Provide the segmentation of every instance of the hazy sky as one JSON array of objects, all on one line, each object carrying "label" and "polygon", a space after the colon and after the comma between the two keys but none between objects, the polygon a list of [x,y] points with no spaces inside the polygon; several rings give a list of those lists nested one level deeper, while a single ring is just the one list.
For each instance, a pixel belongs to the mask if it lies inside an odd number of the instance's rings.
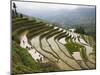
[{"label": "hazy sky", "polygon": [[[49,2],[56,2],[63,3],[67,3],[80,4],[84,4],[93,5],[97,4],[95,2],[95,0],[29,0],[28,1],[32,1],[36,1]],[[27,0],[22,0],[26,2]]]},{"label": "hazy sky", "polygon": [[[71,5],[57,4],[53,4],[41,3],[27,2],[17,2],[19,1],[15,2],[17,7],[17,11],[19,12],[23,12],[34,11],[39,11],[37,10],[42,11],[47,11],[45,10],[50,11],[55,11],[65,9],[69,10],[73,10],[81,7],[85,7],[83,6]],[[90,8],[93,6],[88,7]],[[89,6],[84,6],[87,7]]]},{"label": "hazy sky", "polygon": [[54,10],[67,9],[75,9],[79,7],[80,6],[73,5],[69,5],[57,4],[53,4],[41,3],[27,2],[15,2],[18,9],[28,9],[41,10],[51,9]]}]

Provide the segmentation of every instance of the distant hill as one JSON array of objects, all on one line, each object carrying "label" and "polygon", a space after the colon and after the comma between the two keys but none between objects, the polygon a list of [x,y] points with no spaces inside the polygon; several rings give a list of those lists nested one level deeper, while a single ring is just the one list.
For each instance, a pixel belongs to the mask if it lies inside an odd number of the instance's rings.
[{"label": "distant hill", "polygon": [[95,24],[95,16],[96,10],[95,12],[95,7],[91,8],[93,7],[81,7],[73,10],[65,9],[58,10],[56,11],[52,10],[54,11],[50,10],[41,11],[40,9],[40,11],[38,10],[33,12],[31,11],[27,13],[28,12],[20,12],[26,15],[31,17],[35,17],[46,20],[50,22],[62,24],[64,26],[70,25],[83,24]]}]

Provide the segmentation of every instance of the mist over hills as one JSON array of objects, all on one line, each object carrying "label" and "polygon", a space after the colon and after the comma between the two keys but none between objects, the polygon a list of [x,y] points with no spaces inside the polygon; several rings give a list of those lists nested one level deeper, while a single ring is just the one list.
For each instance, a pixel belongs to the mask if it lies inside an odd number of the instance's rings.
[{"label": "mist over hills", "polygon": [[91,8],[92,7],[82,7],[75,9],[71,10],[67,9],[53,10],[55,9],[51,10],[53,9],[48,10],[50,9],[46,10],[40,10],[30,11],[32,10],[25,12],[19,12],[22,13],[28,16],[33,17],[34,17],[46,20],[53,23],[57,23],[65,26],[69,25],[84,24],[95,24],[95,15],[96,11],[95,13],[95,7]]},{"label": "mist over hills", "polygon": [[[60,15],[62,16],[58,17],[56,17],[58,18],[54,20],[57,22],[60,22],[61,24],[68,25],[66,24],[70,25],[83,24],[95,24],[95,9],[91,8],[79,8],[77,9],[68,11],[66,10],[62,10]],[[60,19],[60,17],[61,17],[61,18]]]}]

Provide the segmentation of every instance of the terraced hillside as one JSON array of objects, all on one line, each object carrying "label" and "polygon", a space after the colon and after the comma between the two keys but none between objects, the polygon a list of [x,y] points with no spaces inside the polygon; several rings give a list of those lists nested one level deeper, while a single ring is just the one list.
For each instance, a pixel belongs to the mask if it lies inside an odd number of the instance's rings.
[{"label": "terraced hillside", "polygon": [[95,42],[91,36],[84,35],[72,32],[68,30],[58,27],[55,26],[50,24],[38,21],[34,19],[30,20],[28,18],[24,18],[17,17],[13,18],[12,19],[12,52],[12,64],[13,62],[12,69],[14,74],[19,73],[27,73],[44,72],[62,71],[67,70],[65,71],[72,70],[79,70],[90,69],[94,69],[96,68],[95,57]]}]

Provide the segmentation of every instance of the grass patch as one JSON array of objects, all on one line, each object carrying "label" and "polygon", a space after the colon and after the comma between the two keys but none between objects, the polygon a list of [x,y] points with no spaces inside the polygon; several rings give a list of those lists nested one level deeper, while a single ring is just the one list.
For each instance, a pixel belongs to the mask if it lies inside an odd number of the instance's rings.
[{"label": "grass patch", "polygon": [[65,46],[71,53],[72,55],[73,53],[74,52],[79,51],[81,50],[79,49],[84,47],[78,44],[73,42],[70,36],[68,36],[67,38],[66,36],[66,40],[65,38],[66,42]]},{"label": "grass patch", "polygon": [[48,72],[59,71],[60,70],[55,64],[51,62],[45,63],[39,63],[35,62],[35,61],[27,51],[27,50],[22,48],[14,41],[13,40],[12,47],[12,74],[18,74],[31,73],[44,72]]}]

